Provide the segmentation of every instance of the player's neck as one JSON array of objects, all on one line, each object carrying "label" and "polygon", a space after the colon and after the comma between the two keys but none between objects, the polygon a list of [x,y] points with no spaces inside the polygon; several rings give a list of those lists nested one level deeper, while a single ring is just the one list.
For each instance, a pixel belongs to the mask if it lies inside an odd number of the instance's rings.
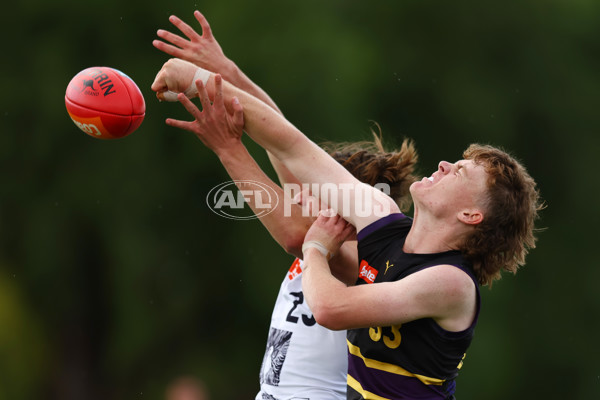
[{"label": "player's neck", "polygon": [[463,240],[465,233],[465,226],[457,220],[440,219],[425,215],[418,215],[415,213],[413,224],[406,239],[404,246],[404,251],[408,253],[418,253],[423,254],[438,253],[446,251],[458,249]]}]

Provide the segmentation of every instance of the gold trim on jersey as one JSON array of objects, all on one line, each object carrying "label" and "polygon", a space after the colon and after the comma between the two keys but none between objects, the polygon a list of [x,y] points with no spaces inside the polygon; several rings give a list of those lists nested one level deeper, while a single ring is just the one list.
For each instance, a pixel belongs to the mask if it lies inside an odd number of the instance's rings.
[{"label": "gold trim on jersey", "polygon": [[[445,381],[445,380],[412,373],[397,365],[387,363],[364,357],[361,352],[359,347],[354,345],[348,340],[347,341],[348,347],[350,354],[360,357],[368,368],[376,369],[399,375],[416,378],[427,385],[442,385]],[[352,378],[348,375],[348,382]],[[351,387],[360,392],[359,390],[350,385]],[[377,399],[374,396],[373,399]],[[363,397],[368,398],[363,395]],[[362,390],[362,387],[359,388]]]},{"label": "gold trim on jersey", "polygon": [[348,374],[347,381],[348,386],[349,386],[360,394],[364,400],[390,400],[390,399],[383,397],[377,395],[371,392],[367,391],[363,389],[361,384],[355,379],[349,375]]}]

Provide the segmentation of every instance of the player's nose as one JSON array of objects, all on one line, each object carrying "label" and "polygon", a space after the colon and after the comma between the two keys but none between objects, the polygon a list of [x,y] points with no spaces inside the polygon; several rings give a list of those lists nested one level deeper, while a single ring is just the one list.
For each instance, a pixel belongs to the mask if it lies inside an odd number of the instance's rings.
[{"label": "player's nose", "polygon": [[440,161],[440,162],[438,165],[438,169],[441,173],[446,174],[450,172],[452,168],[452,164],[446,161]]}]

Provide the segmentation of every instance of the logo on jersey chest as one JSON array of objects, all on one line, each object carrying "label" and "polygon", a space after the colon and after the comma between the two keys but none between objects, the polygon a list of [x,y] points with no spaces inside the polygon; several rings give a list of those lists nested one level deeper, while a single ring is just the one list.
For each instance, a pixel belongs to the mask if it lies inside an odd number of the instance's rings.
[{"label": "logo on jersey chest", "polygon": [[376,269],[369,265],[367,261],[366,260],[362,260],[359,266],[359,277],[368,283],[374,283],[376,277],[378,273]]},{"label": "logo on jersey chest", "polygon": [[296,258],[289,270],[287,276],[289,280],[292,280],[303,272],[302,271],[301,263],[300,259]]},{"label": "logo on jersey chest", "polygon": [[394,266],[394,264],[390,264],[390,263],[389,259],[387,262],[386,260],[386,268],[384,274],[384,276],[387,272],[389,268]]}]

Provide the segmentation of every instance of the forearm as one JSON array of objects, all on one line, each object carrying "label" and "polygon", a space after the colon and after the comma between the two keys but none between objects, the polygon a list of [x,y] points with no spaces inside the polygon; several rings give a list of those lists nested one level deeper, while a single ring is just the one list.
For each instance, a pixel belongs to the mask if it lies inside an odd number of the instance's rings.
[{"label": "forearm", "polygon": [[194,97],[201,91],[205,93],[210,101],[224,104],[229,114],[233,115],[237,106],[241,104],[243,111],[244,129],[255,142],[278,158],[302,182],[318,183],[331,182],[333,172],[355,181],[351,174],[342,167],[318,146],[305,136],[279,113],[256,97],[238,88],[207,70],[198,67],[191,63],[176,59],[170,59],[163,66],[157,75],[151,87],[157,94],[159,100],[176,101],[178,93],[185,93],[187,97]]},{"label": "forearm", "polygon": [[[271,98],[260,86],[255,83],[232,61],[228,60],[227,65],[223,67],[222,77],[229,82],[238,88],[252,95],[262,101],[281,115],[283,114],[276,104]],[[278,176],[280,184],[293,183],[298,184],[300,183],[296,177],[283,165],[280,160],[267,150],[268,157],[271,163]]]},{"label": "forearm", "polygon": [[281,186],[288,184],[302,185],[301,183],[278,158],[268,151],[267,150],[267,154],[272,166],[276,173],[278,177]]},{"label": "forearm", "polygon": [[[244,109],[244,130],[252,139],[282,162],[285,167],[302,183],[315,184],[319,192],[311,193],[326,202],[329,206],[355,226],[358,231],[381,217],[397,211],[398,207],[392,199],[384,193],[359,181],[320,147],[313,142],[283,117],[258,99],[225,82],[223,83],[223,94],[225,99],[238,98]],[[371,207],[361,214],[357,214],[359,207]],[[364,202],[358,205],[358,201]]]},{"label": "forearm", "polygon": [[225,73],[221,73],[222,77],[238,88],[252,95],[262,101],[280,114],[283,115],[283,114],[276,104],[266,92],[258,85],[251,80],[233,61],[229,60],[228,64],[224,69]]},{"label": "forearm", "polygon": [[355,285],[358,277],[358,256],[357,243],[354,239],[343,243],[336,255],[329,261],[329,267],[333,276],[342,282],[347,286]]},{"label": "forearm", "polygon": [[[297,257],[302,258],[301,247],[306,233],[311,224],[312,220],[302,215],[301,206],[292,203],[292,199],[286,198],[283,190],[265,174],[249,153],[244,145],[240,143],[240,145],[230,149],[222,154],[218,154],[219,159],[231,178],[235,181],[241,191],[245,189],[236,182],[250,180],[270,187],[275,193],[279,201],[275,209],[260,218],[261,222],[281,247],[287,252]],[[250,196],[245,200],[256,215],[264,211],[257,202],[256,196]]]},{"label": "forearm", "polygon": [[[301,183],[318,184],[319,191],[312,194],[318,197],[328,196],[322,199],[337,212],[353,224],[359,230],[398,208],[395,202],[381,191],[359,181],[322,149],[308,138],[275,110],[254,96],[245,92],[211,73],[182,60],[172,59],[165,63],[157,75],[151,89],[157,92],[158,99],[168,99],[166,93],[172,100],[174,93],[185,93],[189,97],[201,90],[207,98],[203,100],[208,104],[209,100],[224,104],[230,114],[234,113],[236,108],[243,108],[243,125],[246,132],[253,140],[279,160]],[[358,214],[357,200],[363,202],[365,198],[372,210],[365,213]],[[191,107],[191,102],[185,106]]]},{"label": "forearm", "polygon": [[[354,180],[350,173],[335,161],[322,149],[308,138],[281,115],[254,96],[238,88],[227,82],[223,82],[223,94],[227,105],[230,98],[237,97],[243,106],[244,110],[244,129],[249,136],[261,146],[282,162],[285,167],[302,182],[309,183],[330,183],[333,172],[349,177]],[[211,82],[215,80],[211,78],[208,83],[209,93],[212,97]]]},{"label": "forearm", "polygon": [[[159,99],[173,101],[177,98],[177,93],[184,93],[189,97],[194,97],[200,90],[206,93],[209,99],[225,105],[229,114],[233,114],[237,106],[241,104],[243,111],[244,129],[253,140],[280,160],[291,173],[304,183],[315,183],[320,184],[329,183],[340,184],[344,183],[357,184],[358,182],[350,173],[276,111],[254,96],[238,88],[212,73],[183,60],[171,59],[163,65],[150,88],[156,92]],[[336,210],[338,205],[332,205]]]},{"label": "forearm", "polygon": [[317,322],[321,325],[334,330],[339,329],[343,329],[336,320],[339,313],[343,313],[344,303],[337,300],[344,300],[345,290],[348,289],[345,284],[334,277],[331,272],[326,258],[315,248],[309,248],[304,253],[304,263],[302,283],[302,289],[306,300]]}]

